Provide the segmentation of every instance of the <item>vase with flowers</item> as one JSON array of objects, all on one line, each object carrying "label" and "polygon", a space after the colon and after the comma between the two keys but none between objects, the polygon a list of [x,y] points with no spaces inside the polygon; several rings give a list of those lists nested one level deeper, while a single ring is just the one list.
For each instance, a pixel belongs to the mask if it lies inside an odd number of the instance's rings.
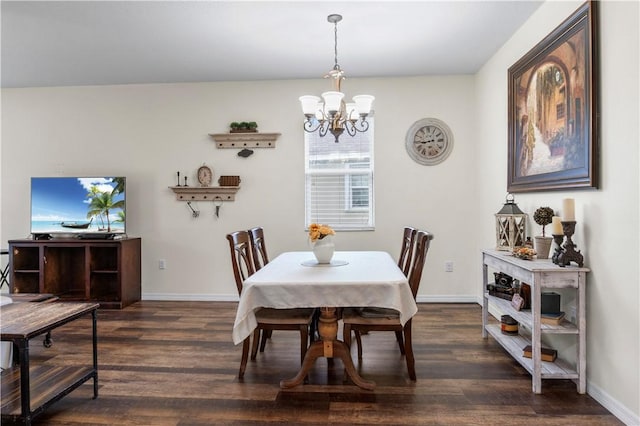
[{"label": "vase with flowers", "polygon": [[331,262],[335,248],[333,238],[335,231],[330,227],[331,226],[313,223],[309,227],[309,240],[312,246],[313,253],[319,264],[327,264]]},{"label": "vase with flowers", "polygon": [[537,224],[542,226],[542,236],[534,236],[535,250],[539,259],[546,259],[548,258],[552,240],[552,237],[547,237],[545,234],[545,226],[552,223],[552,219],[554,215],[554,211],[549,207],[540,207],[534,212],[533,219]]}]

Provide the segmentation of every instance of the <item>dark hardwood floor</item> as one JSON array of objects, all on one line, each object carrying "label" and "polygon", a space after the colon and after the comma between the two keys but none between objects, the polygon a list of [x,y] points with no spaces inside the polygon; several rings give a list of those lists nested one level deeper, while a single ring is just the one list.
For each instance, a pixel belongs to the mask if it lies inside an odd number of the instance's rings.
[{"label": "dark hardwood floor", "polygon": [[[616,425],[623,424],[588,395],[579,395],[573,382],[566,380],[544,380],[541,396],[531,393],[531,376],[491,338],[481,338],[481,308],[474,304],[421,304],[413,326],[418,382],[410,382],[393,333],[378,332],[363,336],[364,358],[359,370],[364,377],[378,383],[375,391],[365,391],[343,381],[343,369],[340,360],[330,364],[324,359],[319,360],[309,376],[309,383],[290,390],[279,389],[279,380],[294,376],[299,365],[298,333],[292,332],[275,332],[264,353],[249,363],[243,381],[237,377],[242,347],[231,344],[231,331],[237,304],[216,302],[160,302],[144,301],[122,310],[100,310],[98,316],[99,348],[99,398],[92,401],[92,382],[83,385],[49,408],[34,423],[44,425],[198,425],[283,423],[327,425],[375,424],[466,425]],[[90,362],[90,319],[84,318],[54,331],[52,348],[43,348],[40,337],[31,342],[31,362],[61,365]]]}]

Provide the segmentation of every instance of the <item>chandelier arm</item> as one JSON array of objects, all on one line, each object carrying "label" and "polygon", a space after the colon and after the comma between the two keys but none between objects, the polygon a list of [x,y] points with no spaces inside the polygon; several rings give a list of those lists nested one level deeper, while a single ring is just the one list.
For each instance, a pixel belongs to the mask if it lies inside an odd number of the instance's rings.
[{"label": "chandelier arm", "polygon": [[323,120],[317,129],[319,133],[319,136],[322,137],[326,136],[330,126],[328,120]]},{"label": "chandelier arm", "polygon": [[347,120],[344,124],[344,128],[351,137],[355,136],[358,130],[356,127],[354,122],[350,120]]},{"label": "chandelier arm", "polygon": [[318,120],[317,122],[317,126],[314,127],[314,125],[313,121],[309,118],[307,118],[304,123],[303,127],[306,132],[312,133],[318,130],[322,125],[324,121],[325,120]]},{"label": "chandelier arm", "polygon": [[353,127],[359,132],[366,132],[369,128],[369,123],[363,115],[361,118],[354,123],[353,122]]}]

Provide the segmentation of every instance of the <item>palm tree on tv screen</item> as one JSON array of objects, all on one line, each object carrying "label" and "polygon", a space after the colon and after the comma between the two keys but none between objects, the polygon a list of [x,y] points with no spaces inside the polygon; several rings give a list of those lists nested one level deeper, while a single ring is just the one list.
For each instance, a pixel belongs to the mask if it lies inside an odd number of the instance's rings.
[{"label": "palm tree on tv screen", "polygon": [[124,209],[124,201],[122,200],[114,202],[114,197],[117,193],[115,190],[111,192],[98,192],[91,200],[89,206],[89,210],[87,214],[87,218],[94,216],[103,215],[106,217],[107,225],[107,232],[111,232],[110,210],[121,208],[119,209]]}]

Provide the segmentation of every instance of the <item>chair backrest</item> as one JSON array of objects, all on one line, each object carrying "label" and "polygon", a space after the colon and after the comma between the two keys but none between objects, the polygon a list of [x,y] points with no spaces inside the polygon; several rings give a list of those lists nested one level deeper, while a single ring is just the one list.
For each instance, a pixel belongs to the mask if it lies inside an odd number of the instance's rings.
[{"label": "chair backrest", "polygon": [[408,277],[409,284],[411,288],[415,300],[417,294],[421,279],[424,265],[430,244],[430,243],[433,238],[433,234],[429,233],[430,232],[420,230],[416,232],[414,255],[412,265]]},{"label": "chair backrest", "polygon": [[253,274],[255,271],[252,261],[250,239],[248,231],[236,231],[226,235],[226,237],[229,242],[232,265],[238,293],[241,294],[244,280]]},{"label": "chair backrest", "polygon": [[415,237],[417,230],[411,227],[405,227],[403,235],[402,245],[398,262],[398,266],[403,272],[407,277],[410,269],[413,252],[414,243]]},{"label": "chair backrest", "polygon": [[252,256],[254,265],[256,271],[260,269],[269,262],[264,237],[264,232],[262,227],[254,227],[248,231],[250,236]]}]

